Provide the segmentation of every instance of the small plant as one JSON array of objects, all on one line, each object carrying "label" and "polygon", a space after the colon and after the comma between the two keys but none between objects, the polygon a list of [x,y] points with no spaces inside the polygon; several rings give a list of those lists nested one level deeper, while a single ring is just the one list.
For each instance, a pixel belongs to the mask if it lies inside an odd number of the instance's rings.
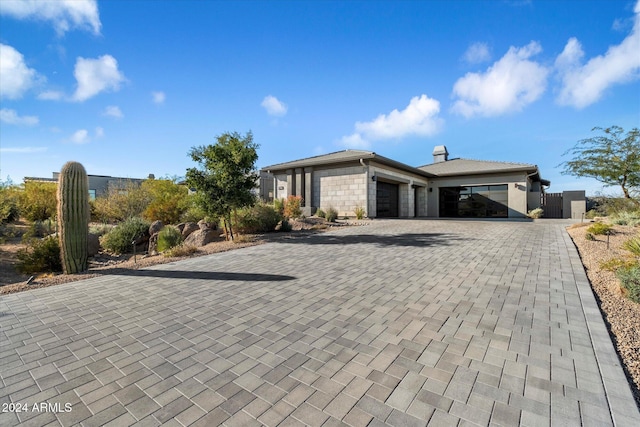
[{"label": "small plant", "polygon": [[188,256],[194,253],[198,252],[198,248],[195,246],[182,243],[170,249],[162,254],[166,257],[183,257]]},{"label": "small plant", "polygon": [[325,218],[326,216],[326,212],[321,209],[317,209],[315,215],[320,218]]},{"label": "small plant", "polygon": [[640,303],[640,265],[635,264],[633,267],[627,268],[622,268],[617,271],[617,275],[621,282],[621,286],[626,297],[636,303]]},{"label": "small plant", "polygon": [[274,231],[276,227],[283,217],[273,206],[265,203],[257,203],[256,205],[240,209],[234,212],[232,216],[232,224],[234,229],[241,233],[249,234],[254,233],[260,233]]},{"label": "small plant", "polygon": [[57,238],[53,237],[47,237],[43,239],[33,239],[29,241],[25,249],[20,249],[17,253],[18,261],[15,268],[20,272],[29,274],[33,273],[56,272],[61,272],[62,268],[59,243]]},{"label": "small plant", "polygon": [[287,219],[283,219],[280,225],[280,231],[283,232],[290,232],[292,231],[292,227],[291,225]]},{"label": "small plant", "polygon": [[594,241],[596,240],[595,236],[591,233],[587,232],[585,235],[585,239],[589,241]]},{"label": "small plant", "polygon": [[274,209],[282,215],[284,213],[284,209],[285,203],[284,199],[274,199],[273,204]]},{"label": "small plant", "polygon": [[106,234],[111,231],[114,227],[113,225],[107,224],[95,224],[89,226],[89,233],[99,236],[102,236]]},{"label": "small plant", "polygon": [[590,209],[592,210],[587,211],[585,215],[585,218],[588,219],[593,219],[598,216],[600,216],[599,212],[595,209]]},{"label": "small plant", "polygon": [[529,218],[536,219],[542,218],[544,212],[542,208],[538,208],[528,211],[527,215]]},{"label": "small plant", "polygon": [[599,263],[599,267],[604,270],[615,272],[620,269],[627,269],[632,267],[637,264],[632,259],[614,258],[607,261]]},{"label": "small plant", "polygon": [[335,222],[338,217],[338,213],[337,210],[332,207],[329,207],[326,212],[325,219],[330,222]]},{"label": "small plant", "polygon": [[364,207],[360,206],[356,206],[356,207],[354,210],[355,215],[358,220],[362,220],[363,219],[365,215],[365,211]]},{"label": "small plant", "polygon": [[132,250],[132,241],[147,233],[150,225],[150,223],[138,217],[132,217],[118,225],[112,230],[101,238],[101,244],[103,248],[115,254],[125,253]]},{"label": "small plant", "polygon": [[640,224],[640,211],[621,211],[612,216],[611,221],[613,224],[620,225],[632,226],[634,227]]},{"label": "small plant", "polygon": [[289,218],[299,218],[302,214],[301,208],[302,198],[299,196],[289,196],[284,203],[284,208],[283,213],[284,217]]},{"label": "small plant", "polygon": [[180,231],[176,227],[170,226],[164,226],[158,234],[157,250],[162,253],[179,245],[182,241],[182,236]]},{"label": "small plant", "polygon": [[640,257],[640,235],[639,235],[624,242],[622,246],[622,247],[630,252],[636,257]]},{"label": "small plant", "polygon": [[597,222],[588,227],[586,231],[594,235],[603,235],[610,234],[612,230],[612,229],[611,225],[606,224]]}]

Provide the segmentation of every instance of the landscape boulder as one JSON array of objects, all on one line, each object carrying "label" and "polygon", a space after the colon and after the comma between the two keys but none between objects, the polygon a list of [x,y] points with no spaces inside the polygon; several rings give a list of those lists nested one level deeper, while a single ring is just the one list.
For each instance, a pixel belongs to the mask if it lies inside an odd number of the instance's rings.
[{"label": "landscape boulder", "polygon": [[207,245],[207,244],[220,239],[219,234],[216,230],[210,229],[200,229],[191,233],[190,233],[184,241],[184,244],[197,247],[201,247]]},{"label": "landscape boulder", "polygon": [[163,228],[164,224],[160,220],[156,220],[150,225],[149,230],[149,236],[152,236],[157,233]]},{"label": "landscape boulder", "polygon": [[202,230],[214,230],[218,227],[217,226],[215,223],[211,223],[207,222],[203,219],[204,220],[200,220],[197,224],[201,231]]},{"label": "landscape boulder", "polygon": [[100,244],[99,237],[97,234],[89,233],[87,242],[88,248],[88,256],[93,257],[99,253],[100,249]]},{"label": "landscape boulder", "polygon": [[191,222],[188,222],[183,224],[182,223],[183,227],[181,230],[181,232],[183,240],[187,238],[190,234],[200,229],[199,225],[195,223]]},{"label": "landscape boulder", "polygon": [[158,253],[157,248],[159,232],[155,232],[149,239],[148,254],[151,255],[157,255]]}]

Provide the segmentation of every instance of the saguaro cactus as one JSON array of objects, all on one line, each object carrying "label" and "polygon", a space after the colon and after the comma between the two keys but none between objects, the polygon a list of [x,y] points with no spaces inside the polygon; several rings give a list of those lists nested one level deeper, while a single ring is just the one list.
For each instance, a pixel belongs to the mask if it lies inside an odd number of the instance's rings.
[{"label": "saguaro cactus", "polygon": [[63,167],[59,176],[57,197],[58,201],[57,217],[58,223],[58,231],[62,264],[64,273],[71,274],[87,270],[88,254],[88,225],[90,214],[88,188],[88,178],[84,167],[79,162],[67,162]]}]

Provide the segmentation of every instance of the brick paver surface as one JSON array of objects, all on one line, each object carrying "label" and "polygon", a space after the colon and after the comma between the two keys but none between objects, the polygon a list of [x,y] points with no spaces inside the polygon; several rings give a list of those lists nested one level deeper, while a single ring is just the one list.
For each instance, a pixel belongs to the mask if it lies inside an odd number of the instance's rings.
[{"label": "brick paver surface", "polygon": [[160,266],[128,274],[113,275],[0,297],[0,403],[0,425],[73,425],[280,426],[387,425],[396,426],[505,425],[542,426],[571,425],[640,425],[640,417],[572,242],[558,221],[514,222],[504,221],[378,220],[365,227],[351,227],[309,237],[296,238]]}]

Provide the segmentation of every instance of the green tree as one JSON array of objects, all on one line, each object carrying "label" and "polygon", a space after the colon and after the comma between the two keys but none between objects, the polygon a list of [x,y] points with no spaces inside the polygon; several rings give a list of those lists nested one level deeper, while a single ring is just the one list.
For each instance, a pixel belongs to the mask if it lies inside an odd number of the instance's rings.
[{"label": "green tree", "polygon": [[564,167],[562,174],[593,178],[603,183],[607,186],[620,186],[625,198],[631,198],[631,192],[637,190],[640,186],[640,132],[638,128],[634,128],[624,135],[624,130],[618,126],[612,126],[605,129],[598,127],[593,128],[592,131],[596,130],[603,131],[605,134],[581,140],[571,149],[564,153],[573,155],[573,159],[563,163]]},{"label": "green tree", "polygon": [[147,179],[142,184],[142,189],[149,194],[151,200],[143,213],[143,217],[150,221],[160,220],[165,224],[177,224],[180,220],[183,214],[190,208],[190,203],[187,186],[177,184],[175,179]]},{"label": "green tree", "polygon": [[55,217],[57,208],[57,183],[51,182],[28,181],[24,183],[24,189],[20,195],[20,214],[30,221],[44,221]]},{"label": "green tree", "polygon": [[255,170],[255,163],[257,159],[257,144],[253,142],[253,136],[250,131],[243,137],[238,132],[228,133],[220,134],[217,138],[217,142],[213,145],[194,147],[189,152],[190,157],[199,164],[199,168],[188,168],[186,175],[188,184],[196,190],[196,201],[209,216],[223,218],[225,233],[228,229],[227,239],[234,240],[231,222],[231,214],[234,210],[255,204],[255,198],[251,192],[256,186],[258,175]]}]

